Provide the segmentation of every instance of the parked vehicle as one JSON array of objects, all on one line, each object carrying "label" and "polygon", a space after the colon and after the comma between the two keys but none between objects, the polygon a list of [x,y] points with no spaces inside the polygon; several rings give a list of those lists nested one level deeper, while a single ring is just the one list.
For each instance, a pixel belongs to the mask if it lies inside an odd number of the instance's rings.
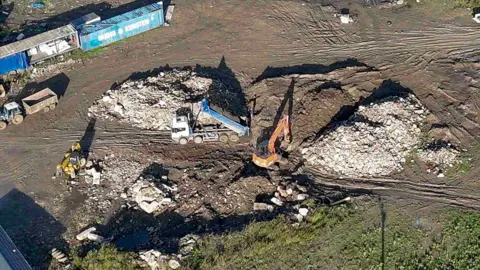
[{"label": "parked vehicle", "polygon": [[220,141],[226,144],[229,140],[236,143],[243,136],[249,135],[250,131],[249,127],[244,126],[234,121],[210,108],[207,100],[203,99],[201,103],[201,108],[200,112],[205,114],[216,120],[216,124],[207,124],[199,123],[198,118],[193,118],[191,113],[184,115],[174,115],[172,122],[172,128],[171,132],[172,140],[180,144],[186,144],[190,141],[194,141],[197,144],[210,141]]},{"label": "parked vehicle", "polygon": [[47,112],[56,108],[56,106],[58,103],[58,98],[57,94],[50,89],[46,88],[38,92],[23,99],[22,100],[22,106],[16,102],[11,102],[4,105],[0,110],[0,130],[5,129],[10,122],[16,125],[22,123],[25,116],[36,113],[40,111]]}]

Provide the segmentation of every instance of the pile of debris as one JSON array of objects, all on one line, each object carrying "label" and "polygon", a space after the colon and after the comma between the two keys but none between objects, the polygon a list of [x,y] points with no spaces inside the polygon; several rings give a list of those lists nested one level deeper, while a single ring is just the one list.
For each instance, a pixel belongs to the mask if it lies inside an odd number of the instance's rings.
[{"label": "pile of debris", "polygon": [[406,155],[419,143],[421,134],[421,126],[428,113],[416,97],[409,95],[405,97],[393,96],[382,99],[368,105],[359,107],[358,111],[347,120],[339,122],[335,125],[310,146],[302,149],[302,153],[307,162],[325,173],[334,173],[345,176],[357,177],[368,176],[384,176],[402,170]]},{"label": "pile of debris", "polygon": [[187,257],[191,255],[198,240],[200,236],[189,234],[179,239],[179,254],[163,254],[159,251],[154,249],[146,251],[141,251],[139,254],[140,258],[144,260],[152,270],[180,269],[181,265],[180,262],[182,258]]},{"label": "pile of debris", "polygon": [[437,174],[438,177],[444,177],[443,170],[444,169],[449,167],[453,167],[455,163],[461,162],[460,158],[459,160],[460,153],[451,143],[435,140],[427,146],[426,149],[420,149],[417,154],[418,158],[426,164],[428,168],[426,172]]},{"label": "pile of debris", "polygon": [[81,60],[68,59],[68,60],[61,62],[44,66],[38,67],[34,67],[32,70],[31,74],[32,78],[45,77],[62,72],[68,71],[73,69],[83,61]]},{"label": "pile of debris", "polygon": [[[163,209],[172,203],[177,189],[176,185],[169,182],[164,172],[159,168],[159,172],[154,172],[150,167],[161,167],[157,163],[148,161],[150,165],[147,167],[143,161],[139,162],[137,158],[133,156],[116,156],[112,154],[106,156],[102,159],[92,159],[86,171],[85,179],[85,183],[77,183],[80,192],[88,196],[85,202],[85,216],[103,216],[116,204],[122,204],[127,200],[126,207],[140,208],[149,213]],[[88,225],[91,221],[88,217],[80,220],[80,227]]]},{"label": "pile of debris", "polygon": [[285,202],[300,202],[305,200],[308,198],[307,189],[305,186],[299,185],[295,183],[289,183],[283,182],[285,183],[280,183],[277,187],[277,191],[275,192],[273,197],[271,198],[269,203],[259,202],[255,202],[253,206],[253,211],[268,211],[272,212],[274,210],[274,206],[283,206]]},{"label": "pile of debris", "polygon": [[129,200],[135,202],[143,210],[148,213],[157,212],[163,210],[168,207],[174,205],[172,198],[178,190],[177,186],[174,184],[167,184],[168,179],[166,175],[161,177],[160,181],[151,175],[147,175],[146,177],[140,177],[139,180],[128,189],[127,193],[122,193],[122,197]]},{"label": "pile of debris", "polygon": [[157,76],[135,81],[127,81],[115,89],[109,90],[95,104],[89,108],[89,112],[98,118],[103,119],[112,119],[135,126],[140,128],[152,130],[166,130],[170,129],[172,116],[177,110],[186,106],[191,101],[199,101],[207,92],[212,84],[212,80],[208,78],[200,77],[194,72],[189,70],[171,70],[173,71],[162,72]]}]

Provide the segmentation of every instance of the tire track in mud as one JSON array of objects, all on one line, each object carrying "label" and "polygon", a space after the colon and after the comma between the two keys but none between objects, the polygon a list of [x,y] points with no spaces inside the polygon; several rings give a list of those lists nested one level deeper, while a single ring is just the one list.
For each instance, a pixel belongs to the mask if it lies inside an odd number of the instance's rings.
[{"label": "tire track in mud", "polygon": [[303,172],[309,176],[317,183],[324,186],[332,188],[340,188],[350,190],[362,190],[391,196],[400,195],[404,195],[425,201],[425,200],[439,202],[445,204],[475,209],[480,209],[480,197],[470,194],[466,189],[456,186],[415,182],[407,179],[383,178],[354,178],[344,177],[340,178],[337,176],[327,175],[314,168],[306,167]]},{"label": "tire track in mud", "polygon": [[[92,136],[92,143],[93,148],[105,147],[107,146],[132,145],[150,143],[160,143],[171,142],[170,131],[120,131],[110,130],[108,131],[97,131]],[[0,145],[0,150],[9,149],[13,147],[17,147],[28,146],[30,148],[46,148],[63,145],[67,143],[73,143],[81,140],[84,135],[84,131],[68,131],[64,132],[60,131],[45,131],[34,135],[18,137],[18,135],[13,135],[4,134],[2,137],[7,140]],[[10,137],[12,140],[8,140]]]},{"label": "tire track in mud", "polygon": [[[23,185],[24,180],[32,179],[36,179],[40,180],[48,175],[53,174],[55,166],[61,159],[72,143],[79,141],[86,132],[83,130],[74,131],[68,130],[49,130],[31,135],[22,136],[20,137],[16,134],[2,133],[2,144],[0,144],[0,162],[2,165],[0,172],[0,190],[2,185],[14,183],[16,185]],[[91,151],[113,147],[127,147],[132,148],[152,144],[159,145],[171,142],[170,131],[151,131],[115,129],[101,130],[97,129],[92,139]],[[36,170],[41,167],[41,171]]]}]

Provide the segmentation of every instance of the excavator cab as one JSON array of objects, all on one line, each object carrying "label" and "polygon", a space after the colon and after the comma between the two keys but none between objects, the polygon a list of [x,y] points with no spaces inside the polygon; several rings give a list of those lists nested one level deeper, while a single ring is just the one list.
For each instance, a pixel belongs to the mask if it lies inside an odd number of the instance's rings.
[{"label": "excavator cab", "polygon": [[284,115],[282,119],[279,122],[269,140],[261,142],[257,146],[257,148],[252,157],[253,163],[260,167],[269,169],[273,168],[278,164],[285,164],[286,160],[282,156],[282,150],[280,145],[290,143],[290,124],[288,115]]}]

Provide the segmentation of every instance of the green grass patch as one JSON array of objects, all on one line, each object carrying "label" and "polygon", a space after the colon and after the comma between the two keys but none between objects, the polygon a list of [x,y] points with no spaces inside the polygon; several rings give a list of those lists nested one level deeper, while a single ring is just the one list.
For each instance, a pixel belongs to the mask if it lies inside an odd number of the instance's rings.
[{"label": "green grass patch", "polygon": [[473,8],[480,7],[480,0],[455,0],[455,2],[456,6],[466,8]]},{"label": "green grass patch", "polygon": [[[313,213],[311,217],[297,227],[288,222],[285,217],[279,217],[272,221],[253,223],[241,232],[236,232],[219,236],[208,236],[200,244],[193,256],[189,257],[187,261],[187,269],[362,269],[381,269],[383,263],[382,256],[382,231],[380,219],[380,212],[377,204],[373,204],[365,211],[356,210],[352,207],[341,206],[320,208]],[[409,217],[403,212],[395,210],[390,210],[387,215],[384,243],[385,251],[385,269],[395,269],[402,263],[401,259],[408,254],[415,254],[418,250],[422,250],[422,246],[431,241],[426,232],[414,226],[414,219]]]},{"label": "green grass patch", "polygon": [[89,251],[85,257],[81,258],[74,253],[73,257],[74,259],[74,265],[76,269],[89,270],[130,270],[139,269],[138,265],[134,261],[136,254],[129,252],[124,252],[120,251],[112,245],[102,245],[100,249],[96,250]]},{"label": "green grass patch", "polygon": [[271,221],[252,223],[242,231],[221,235],[210,235],[203,239],[193,254],[184,261],[186,269],[312,269],[416,269],[420,270],[449,269],[480,269],[480,213],[457,211],[435,212],[417,219],[409,209],[399,209],[392,205],[386,206],[386,217],[384,231],[381,227],[379,205],[373,204],[363,210],[342,206],[317,209],[307,221],[295,226],[282,216]]},{"label": "green grass patch", "polygon": [[469,173],[473,167],[474,165],[473,159],[469,156],[465,155],[461,155],[458,161],[454,163],[452,167],[447,168],[445,172],[446,176],[450,178],[454,178],[459,176],[463,176]]},{"label": "green grass patch", "polygon": [[469,212],[453,212],[450,218],[448,225],[443,232],[441,237],[431,245],[428,251],[423,254],[411,257],[404,262],[402,269],[430,270],[441,269],[480,269],[480,214]]},{"label": "green grass patch", "polygon": [[26,84],[32,80],[32,75],[30,71],[31,70],[25,70],[17,72],[16,72],[9,74],[5,76],[5,83],[6,83],[20,87],[20,88],[25,86]]},{"label": "green grass patch", "polygon": [[71,54],[71,58],[75,60],[83,60],[97,56],[102,53],[106,51],[107,47],[101,47],[88,51],[84,51],[80,49],[73,50]]},{"label": "green grass patch", "polygon": [[43,0],[39,1],[43,3],[44,4],[45,4],[46,7],[48,7],[52,6],[52,0]]}]

